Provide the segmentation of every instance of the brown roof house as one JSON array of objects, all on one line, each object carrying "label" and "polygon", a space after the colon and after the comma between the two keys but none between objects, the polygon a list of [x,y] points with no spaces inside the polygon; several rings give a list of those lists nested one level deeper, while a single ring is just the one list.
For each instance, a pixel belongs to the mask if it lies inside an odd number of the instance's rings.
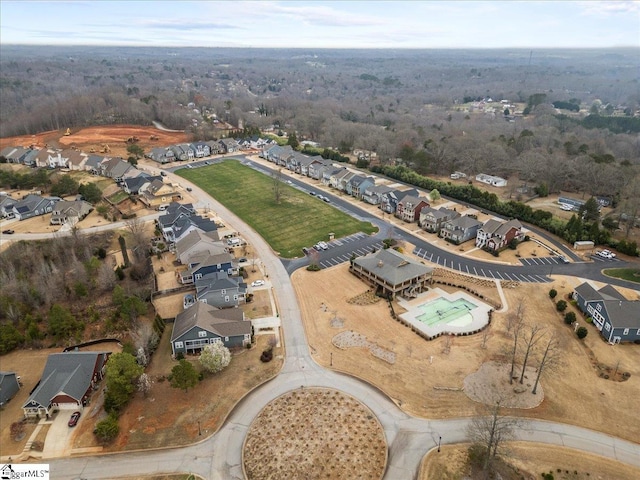
[{"label": "brown roof house", "polygon": [[374,287],[379,295],[389,298],[394,298],[397,294],[411,299],[426,290],[432,278],[433,268],[414,261],[408,257],[392,249],[383,249],[376,252],[354,259],[349,271]]}]

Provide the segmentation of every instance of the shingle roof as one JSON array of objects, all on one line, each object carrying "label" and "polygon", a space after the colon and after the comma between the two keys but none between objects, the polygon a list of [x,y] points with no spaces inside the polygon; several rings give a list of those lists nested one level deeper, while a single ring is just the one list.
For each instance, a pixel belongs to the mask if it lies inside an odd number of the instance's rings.
[{"label": "shingle roof", "polygon": [[251,334],[251,321],[244,321],[244,314],[242,310],[238,308],[222,309],[217,309],[202,302],[196,302],[196,303],[176,316],[171,337],[171,342],[175,341],[195,327],[201,328],[221,337],[230,337]]},{"label": "shingle roof", "polygon": [[367,271],[372,273],[386,281],[391,285],[398,285],[408,280],[433,272],[433,268],[424,265],[416,262],[404,255],[392,249],[383,249],[376,252],[355,259],[354,263]]},{"label": "shingle roof", "polygon": [[48,408],[52,399],[58,394],[63,393],[78,401],[80,401],[90,386],[93,378],[94,367],[99,359],[105,363],[109,352],[67,352],[49,355],[40,382],[31,394],[24,406],[32,403]]}]

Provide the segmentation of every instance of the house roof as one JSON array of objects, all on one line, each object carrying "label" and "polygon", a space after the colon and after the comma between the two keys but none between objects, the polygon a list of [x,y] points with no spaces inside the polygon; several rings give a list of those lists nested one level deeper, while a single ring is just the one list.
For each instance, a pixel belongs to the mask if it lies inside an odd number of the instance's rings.
[{"label": "house roof", "polygon": [[615,328],[621,328],[640,329],[640,301],[631,301],[626,299],[623,295],[610,285],[607,285],[599,290],[594,289],[587,281],[575,288],[575,292],[579,294],[586,302],[602,301],[606,309],[610,323]]},{"label": "house roof", "polygon": [[2,405],[12,398],[15,393],[19,390],[20,386],[15,372],[0,372],[0,405]]},{"label": "house roof", "polygon": [[408,280],[433,272],[433,268],[424,265],[414,261],[408,257],[392,249],[382,249],[378,251],[355,259],[354,263],[365,270],[374,274],[388,283],[392,285],[398,285]]},{"label": "house roof", "polygon": [[198,299],[202,296],[210,292],[216,292],[222,290],[232,290],[236,289],[240,292],[244,293],[246,290],[246,284],[240,281],[239,277],[231,277],[224,271],[210,273],[195,281],[196,291]]},{"label": "house roof", "polygon": [[79,402],[92,384],[95,363],[101,361],[104,365],[110,352],[68,352],[49,355],[40,382],[32,392],[24,407],[31,403],[48,408],[53,398],[62,392]]},{"label": "house roof", "polygon": [[42,197],[38,195],[32,194],[28,194],[25,198],[15,203],[13,208],[21,214],[36,210],[43,204],[47,204],[49,202],[53,202],[54,200]]},{"label": "house roof", "polygon": [[213,232],[206,232],[197,229],[190,232],[182,238],[177,241],[175,246],[177,255],[179,256],[183,253],[189,250],[199,243],[203,242],[205,244],[211,249],[219,246],[221,253],[225,248],[218,239],[218,234]]},{"label": "house roof", "polygon": [[207,266],[220,265],[231,262],[233,264],[234,257],[230,254],[226,252],[221,253],[213,254],[208,254],[205,256],[201,254],[194,256],[194,258],[189,258],[189,263],[195,263],[195,261],[200,260],[199,262],[190,269],[189,269],[187,273],[191,274],[198,270]]},{"label": "house roof", "polygon": [[202,329],[221,337],[231,337],[251,334],[251,321],[244,321],[244,314],[242,310],[234,308],[226,309],[218,309],[202,302],[196,302],[196,303],[176,316],[171,337],[171,342],[174,342],[194,328]]},{"label": "house roof", "polygon": [[468,216],[469,215],[464,215],[451,220],[446,223],[456,228],[465,230],[471,228],[482,225],[482,223],[472,217]]},{"label": "house roof", "polygon": [[80,200],[81,201],[70,201],[60,200],[53,205],[53,210],[54,214],[60,215],[73,216],[79,216],[86,213],[89,213],[92,207],[88,202]]},{"label": "house roof", "polygon": [[408,204],[411,204],[414,211],[422,202],[427,203],[429,203],[427,199],[422,197],[410,195],[407,195],[399,202],[402,203],[406,209]]},{"label": "house roof", "polygon": [[516,219],[514,219],[504,222],[494,219],[489,219],[481,228],[482,230],[493,235],[504,236],[507,232],[513,228],[518,229],[518,230],[522,229],[522,224]]},{"label": "house roof", "polygon": [[434,209],[434,207],[426,206],[421,209],[421,215],[431,215],[434,219],[455,218],[460,214],[453,210],[442,207],[438,209]]}]

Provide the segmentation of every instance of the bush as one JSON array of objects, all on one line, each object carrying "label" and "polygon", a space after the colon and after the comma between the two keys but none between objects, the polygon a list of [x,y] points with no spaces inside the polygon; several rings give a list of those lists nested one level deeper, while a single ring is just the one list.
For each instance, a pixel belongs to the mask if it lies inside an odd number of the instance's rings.
[{"label": "bush", "polygon": [[265,363],[269,362],[272,360],[273,356],[273,352],[271,348],[268,349],[263,351],[260,357],[260,360]]},{"label": "bush", "polygon": [[567,306],[567,302],[563,300],[561,300],[556,303],[556,307],[557,311],[562,312],[563,312],[566,310]]},{"label": "bush", "polygon": [[306,269],[309,271],[319,271],[320,269],[320,267],[316,264],[310,264]]},{"label": "bush", "polygon": [[118,435],[119,431],[118,419],[115,413],[111,413],[107,418],[99,422],[94,429],[94,433],[99,440],[104,443],[112,442]]},{"label": "bush", "polygon": [[549,292],[549,297],[552,299],[554,299],[557,295],[558,292],[554,289],[551,289]]},{"label": "bush", "polygon": [[576,316],[574,312],[567,312],[564,317],[564,322],[569,325],[573,324],[576,320]]},{"label": "bush", "polygon": [[587,336],[588,332],[587,328],[585,327],[579,327],[576,332],[576,336],[577,335],[579,339],[583,339]]}]

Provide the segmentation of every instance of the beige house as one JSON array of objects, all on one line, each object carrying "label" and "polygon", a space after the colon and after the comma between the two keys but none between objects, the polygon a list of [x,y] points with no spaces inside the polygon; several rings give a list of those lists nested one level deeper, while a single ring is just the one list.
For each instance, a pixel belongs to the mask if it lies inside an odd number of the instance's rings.
[{"label": "beige house", "polygon": [[142,194],[140,198],[148,207],[156,207],[162,204],[167,204],[182,199],[182,194],[169,183],[165,183],[161,180],[155,179]]}]

